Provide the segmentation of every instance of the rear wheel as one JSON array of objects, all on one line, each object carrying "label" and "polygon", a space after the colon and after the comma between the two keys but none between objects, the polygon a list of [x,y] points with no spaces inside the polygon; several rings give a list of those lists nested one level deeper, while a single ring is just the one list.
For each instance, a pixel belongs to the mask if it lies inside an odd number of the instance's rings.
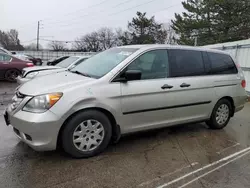
[{"label": "rear wheel", "polygon": [[5,77],[4,75],[5,80],[13,82],[17,80],[15,79],[20,75],[20,71],[16,69],[10,69],[5,72]]},{"label": "rear wheel", "polygon": [[226,99],[222,99],[218,101],[214,108],[211,116],[209,121],[206,122],[209,127],[213,129],[221,129],[225,127],[228,123],[230,119],[230,115],[232,114],[232,110],[233,110],[231,102]]},{"label": "rear wheel", "polygon": [[102,113],[98,111],[94,110],[90,110],[88,111],[80,112],[71,118],[67,123],[64,128],[62,132],[62,145],[65,151],[72,156],[78,158],[84,158],[94,156],[98,154],[104,150],[108,145],[111,138],[112,131],[111,124],[108,118]]}]

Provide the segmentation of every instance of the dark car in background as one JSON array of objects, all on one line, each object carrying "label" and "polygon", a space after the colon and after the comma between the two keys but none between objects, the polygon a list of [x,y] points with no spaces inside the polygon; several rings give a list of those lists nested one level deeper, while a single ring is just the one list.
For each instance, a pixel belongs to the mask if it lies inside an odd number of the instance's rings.
[{"label": "dark car in background", "polygon": [[71,56],[60,56],[62,57],[54,58],[52,59],[47,62],[47,65],[52,65],[52,66],[56,65],[62,61],[70,57]]},{"label": "dark car in background", "polygon": [[20,75],[23,68],[30,67],[34,66],[34,65],[31,61],[25,60],[20,59],[14,56],[4,53],[0,52],[0,79],[3,80],[11,81],[15,81],[18,76],[19,75]]},{"label": "dark car in background", "polygon": [[30,55],[25,54],[29,60],[33,62],[34,66],[35,65],[41,66],[43,63],[41,58],[36,58]]},{"label": "dark car in background", "polygon": [[41,66],[43,63],[41,59],[40,58],[36,58],[30,55],[24,54],[15,54],[14,56],[20,59],[25,60],[31,61],[34,65],[39,66]]}]

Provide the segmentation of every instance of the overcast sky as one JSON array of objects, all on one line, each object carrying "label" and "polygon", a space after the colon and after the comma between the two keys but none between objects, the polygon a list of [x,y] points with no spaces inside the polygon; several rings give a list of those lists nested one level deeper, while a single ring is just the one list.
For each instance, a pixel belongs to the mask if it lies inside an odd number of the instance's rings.
[{"label": "overcast sky", "polygon": [[[126,28],[127,24],[135,15],[136,11],[147,12],[148,16],[152,16],[155,15],[156,20],[163,23],[168,23],[174,17],[174,13],[180,13],[184,10],[180,2],[184,0],[0,0],[0,5],[1,9],[0,14],[0,21],[1,25],[0,30],[18,29],[22,44],[26,45],[36,41],[31,41],[36,38],[37,25],[37,21],[41,19],[41,27],[40,34],[41,38],[45,38],[51,40],[73,40],[80,36],[104,26],[115,28],[121,27],[122,28]],[[42,44],[46,46],[46,42],[41,41]]]}]

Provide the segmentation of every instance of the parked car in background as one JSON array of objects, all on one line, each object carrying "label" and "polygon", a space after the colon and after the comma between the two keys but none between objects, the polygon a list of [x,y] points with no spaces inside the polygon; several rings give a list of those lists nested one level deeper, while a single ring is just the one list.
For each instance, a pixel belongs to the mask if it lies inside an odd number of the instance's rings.
[{"label": "parked car in background", "polygon": [[117,141],[122,134],[176,125],[178,124],[204,121],[211,129],[222,129],[227,125],[231,117],[243,108],[247,98],[245,89],[246,83],[241,68],[236,66],[232,58],[227,54],[221,51],[190,47],[162,45],[133,45],[113,48],[100,53],[92,57],[68,71],[49,75],[35,79],[21,86],[17,91],[16,100],[8,106],[5,116],[6,123],[12,125],[18,137],[36,150],[55,150],[58,143],[62,144],[63,149],[72,156],[77,158],[94,156],[103,151],[113,139]]},{"label": "parked car in background", "polygon": [[28,60],[32,62],[33,64],[37,66],[41,66],[43,62],[42,61],[40,58],[36,58],[30,55],[22,54],[18,54],[14,55],[14,56],[24,60]]},{"label": "parked car in background", "polygon": [[23,68],[29,67],[33,67],[35,65],[30,61],[19,59],[17,57],[4,53],[0,52],[0,79],[6,80],[9,81],[15,81],[18,76],[19,75],[20,75]]},{"label": "parked car in background", "polygon": [[75,66],[79,64],[88,58],[90,58],[86,56],[72,56],[62,61],[55,66],[43,66],[27,68],[23,69],[22,73],[21,75],[17,77],[17,82],[20,84],[22,84],[33,79],[37,77],[46,75],[50,74],[64,71],[74,67]]},{"label": "parked car in background", "polygon": [[62,61],[68,58],[69,57],[71,56],[60,56],[62,57],[54,58],[52,59],[47,62],[47,65],[54,65],[52,66],[56,65]]}]

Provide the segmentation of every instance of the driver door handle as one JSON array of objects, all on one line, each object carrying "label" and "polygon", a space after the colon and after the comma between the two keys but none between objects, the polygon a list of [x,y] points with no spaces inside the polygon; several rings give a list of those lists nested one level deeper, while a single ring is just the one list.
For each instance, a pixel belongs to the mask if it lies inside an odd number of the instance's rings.
[{"label": "driver door handle", "polygon": [[183,83],[179,86],[182,87],[190,87],[192,85],[189,84]]},{"label": "driver door handle", "polygon": [[165,84],[160,88],[165,89],[170,89],[174,87],[171,85]]}]

